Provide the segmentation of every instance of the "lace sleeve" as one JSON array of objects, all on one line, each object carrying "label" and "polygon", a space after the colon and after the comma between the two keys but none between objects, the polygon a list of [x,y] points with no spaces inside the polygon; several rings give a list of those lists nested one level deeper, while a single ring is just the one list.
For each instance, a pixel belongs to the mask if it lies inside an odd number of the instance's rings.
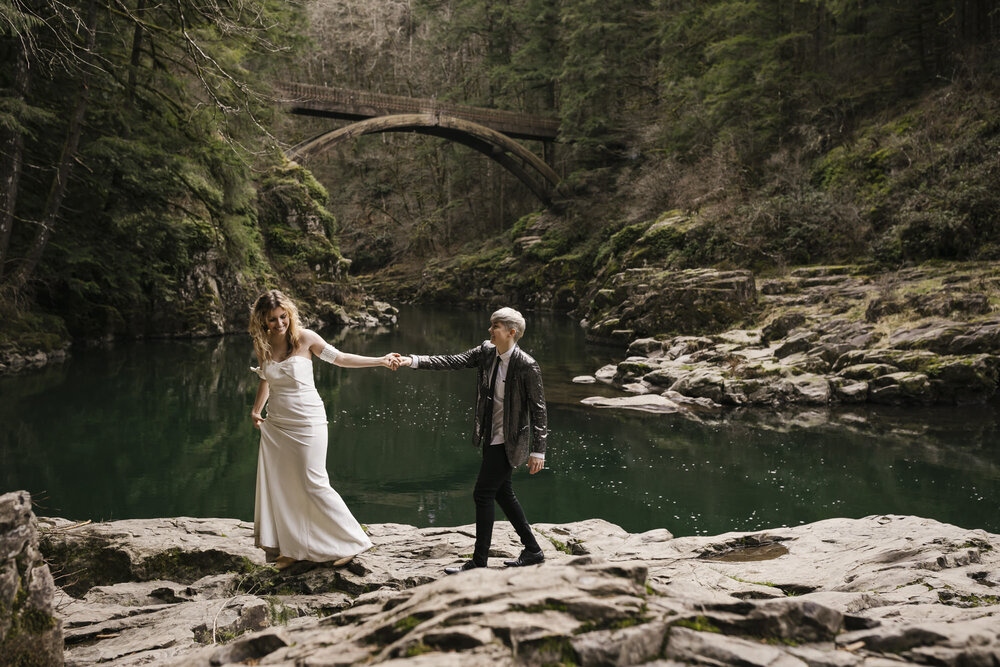
[{"label": "lace sleeve", "polygon": [[340,353],[334,346],[327,344],[319,355],[320,359],[328,363],[333,364],[336,358]]},{"label": "lace sleeve", "polygon": [[261,380],[266,380],[266,377],[263,370],[259,367],[251,367],[250,370],[259,376]]}]

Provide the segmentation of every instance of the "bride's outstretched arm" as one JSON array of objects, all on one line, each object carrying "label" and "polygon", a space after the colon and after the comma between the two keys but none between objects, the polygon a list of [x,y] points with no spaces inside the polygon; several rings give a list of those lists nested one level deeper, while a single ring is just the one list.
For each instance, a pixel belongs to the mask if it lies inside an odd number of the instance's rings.
[{"label": "bride's outstretched arm", "polygon": [[335,365],[347,368],[352,368],[373,367],[382,366],[394,370],[398,369],[399,363],[392,353],[379,357],[371,357],[342,352],[338,351],[332,363]]},{"label": "bride's outstretched arm", "polygon": [[310,330],[305,330],[302,335],[309,350],[316,356],[323,360],[338,366],[348,368],[385,367],[395,371],[399,366],[399,354],[390,353],[379,357],[373,357],[353,354],[340,351],[330,345],[318,334]]}]

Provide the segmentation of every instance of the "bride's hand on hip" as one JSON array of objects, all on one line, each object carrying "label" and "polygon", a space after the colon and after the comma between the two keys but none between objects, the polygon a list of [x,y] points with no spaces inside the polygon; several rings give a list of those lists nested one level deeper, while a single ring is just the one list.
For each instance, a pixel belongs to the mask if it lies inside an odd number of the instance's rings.
[{"label": "bride's hand on hip", "polygon": [[253,413],[252,411],[251,416],[254,428],[260,430],[260,425],[265,419],[258,413]]}]

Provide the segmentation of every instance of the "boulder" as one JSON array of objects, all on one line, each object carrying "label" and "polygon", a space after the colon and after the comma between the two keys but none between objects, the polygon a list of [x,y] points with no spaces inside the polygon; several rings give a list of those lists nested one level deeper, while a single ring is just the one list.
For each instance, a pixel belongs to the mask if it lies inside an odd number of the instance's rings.
[{"label": "boulder", "polygon": [[872,402],[893,404],[910,403],[929,403],[932,399],[931,386],[927,375],[905,371],[884,375],[869,381],[869,397]]},{"label": "boulder", "polygon": [[832,399],[844,403],[862,403],[868,401],[868,394],[869,386],[867,381],[859,380],[851,380],[839,377],[835,377],[830,380],[831,394]]},{"label": "boulder", "polygon": [[622,384],[629,382],[641,377],[655,369],[654,365],[644,358],[640,357],[630,357],[630,358],[618,364],[613,380],[615,383]]},{"label": "boulder", "polygon": [[915,295],[907,300],[907,305],[923,317],[948,317],[956,315],[981,315],[989,313],[991,308],[987,295],[982,293],[973,293],[952,289],[946,289]]},{"label": "boulder", "polygon": [[[721,271],[713,269],[697,269],[656,271],[631,269],[614,275],[604,289],[611,289],[623,297],[611,303],[595,299],[587,316],[588,320],[599,323],[594,328],[594,334],[601,335],[612,329],[628,330],[641,335],[683,332],[713,333],[723,331],[747,317],[756,306],[757,296],[753,275],[747,271]],[[614,325],[604,324],[614,320]]]},{"label": "boulder", "polygon": [[903,312],[907,306],[899,299],[890,297],[876,297],[869,302],[865,311],[865,320],[870,323],[876,322],[884,317],[897,314]]},{"label": "boulder", "polygon": [[774,356],[778,358],[783,358],[793,354],[805,352],[814,347],[820,337],[818,333],[813,331],[799,330],[789,335],[778,346],[774,351]]},{"label": "boulder", "polygon": [[677,336],[663,343],[663,347],[669,359],[675,359],[711,347],[714,343],[713,339],[706,337],[684,336]]},{"label": "boulder", "polygon": [[718,370],[706,368],[696,368],[678,379],[670,388],[671,390],[689,397],[700,398],[707,398],[717,403],[721,403],[725,394],[724,387],[725,381],[722,375]]},{"label": "boulder", "polygon": [[630,343],[627,352],[628,356],[644,355],[648,357],[654,352],[662,352],[662,342],[654,338],[642,338],[634,340]]},{"label": "boulder", "polygon": [[650,372],[643,376],[643,381],[661,387],[670,387],[686,372],[680,369],[672,367],[666,367],[660,368]]},{"label": "boulder", "polygon": [[821,405],[828,403],[831,397],[831,390],[829,381],[823,376],[808,373],[784,378],[778,382],[778,389],[786,398],[787,402],[796,404]]},{"label": "boulder", "polygon": [[880,338],[880,335],[871,324],[843,319],[835,319],[824,322],[820,342],[848,346],[854,348],[867,348]]},{"label": "boulder", "polygon": [[612,383],[618,370],[616,364],[609,364],[602,367],[595,372],[595,380],[606,383]]},{"label": "boulder", "polygon": [[904,326],[892,332],[889,338],[889,346],[901,349],[923,349],[941,353],[947,353],[953,340],[958,336],[969,334],[969,327],[965,323],[939,319],[932,319],[915,325]]},{"label": "boulder", "polygon": [[680,410],[679,404],[663,396],[653,393],[645,393],[640,395],[617,397],[602,397],[598,396],[582,399],[581,403],[595,407],[612,408],[622,408],[657,413],[674,413]]},{"label": "boulder", "polygon": [[63,622],[57,617],[54,603],[56,589],[52,575],[40,552],[36,520],[33,513],[30,494],[23,490],[0,495],[0,665],[63,665]]},{"label": "boulder", "polygon": [[887,364],[873,363],[861,363],[842,368],[837,373],[838,376],[849,380],[861,380],[868,381],[893,373],[898,372],[899,368]]},{"label": "boulder", "polygon": [[802,326],[806,321],[806,317],[802,312],[796,311],[789,311],[780,314],[763,327],[761,334],[761,338],[763,342],[779,340],[786,337],[790,331]]},{"label": "boulder", "polygon": [[928,371],[934,383],[935,394],[939,399],[958,403],[977,402],[993,396],[996,392],[1000,375],[1000,358],[992,355],[981,354],[939,358],[939,363]]},{"label": "boulder", "polygon": [[980,353],[987,353],[1000,354],[1000,319],[995,317],[987,321],[976,323],[964,332],[954,337],[948,346],[949,353],[960,355]]},{"label": "boulder", "polygon": [[799,352],[782,358],[781,363],[787,369],[786,374],[795,374],[805,372],[820,374],[826,373],[830,368],[830,364],[822,356],[814,355],[810,352]]}]

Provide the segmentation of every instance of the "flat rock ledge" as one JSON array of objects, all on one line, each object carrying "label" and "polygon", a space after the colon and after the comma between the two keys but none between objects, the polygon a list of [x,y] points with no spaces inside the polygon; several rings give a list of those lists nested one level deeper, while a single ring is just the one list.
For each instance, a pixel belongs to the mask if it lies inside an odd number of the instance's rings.
[{"label": "flat rock ledge", "polygon": [[831,520],[758,532],[675,538],[664,528],[635,535],[599,519],[566,524],[535,524],[548,559],[540,566],[503,570],[499,561],[520,551],[510,524],[499,523],[490,568],[445,577],[442,570],[473,551],[473,526],[417,528],[399,524],[368,525],[375,547],[343,568],[302,563],[278,573],[252,547],[252,525],[235,520],[182,518],[78,524],[62,519],[39,519],[42,551],[57,574],[56,612],[64,624],[66,664],[299,665],[411,664],[416,665],[669,665],[685,663],[771,667],[875,667],[912,663],[960,667],[1000,665],[1000,536],[915,517],[889,515]]}]

